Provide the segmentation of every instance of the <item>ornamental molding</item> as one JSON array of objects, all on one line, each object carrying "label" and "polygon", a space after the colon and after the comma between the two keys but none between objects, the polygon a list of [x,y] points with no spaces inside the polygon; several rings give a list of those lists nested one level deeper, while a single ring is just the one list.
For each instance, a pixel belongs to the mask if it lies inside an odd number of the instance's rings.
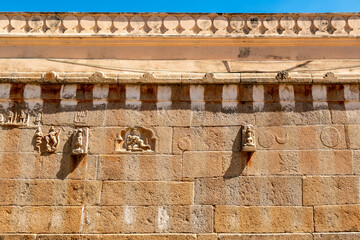
[{"label": "ornamental molding", "polygon": [[60,13],[56,14],[50,13],[0,13],[0,37],[30,36],[64,36],[68,37],[87,36],[127,36],[131,37],[138,36],[165,36],[192,37],[196,36],[203,37],[223,37],[246,38],[255,36],[272,37],[312,37],[321,38],[325,36],[340,37],[346,36],[351,37],[360,36],[360,13],[300,14],[196,14],[176,13],[170,14],[166,13],[123,13],[119,14],[111,13]]},{"label": "ornamental molding", "polygon": [[[26,72],[8,73],[4,72],[0,73],[0,83],[18,83],[49,84],[95,84],[99,83],[104,84],[189,84],[268,84],[277,83],[300,84],[335,84],[339,83],[344,84],[360,84],[359,74],[336,74],[336,76],[332,73],[303,73],[282,71],[271,73],[183,73],[177,72],[155,73],[124,73],[108,72],[104,73],[96,72],[64,72],[60,73],[50,72],[58,77],[54,78],[47,79],[42,77],[49,74],[40,72],[36,73]],[[84,118],[86,118],[86,112],[79,112],[74,117],[74,124],[80,126],[84,125]],[[101,75],[101,78],[94,78],[93,75]]]}]

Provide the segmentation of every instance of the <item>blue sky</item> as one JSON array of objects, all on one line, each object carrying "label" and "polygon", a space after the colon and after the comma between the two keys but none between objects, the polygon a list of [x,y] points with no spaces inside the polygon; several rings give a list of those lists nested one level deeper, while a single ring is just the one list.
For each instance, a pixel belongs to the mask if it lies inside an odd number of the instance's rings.
[{"label": "blue sky", "polygon": [[203,0],[199,1],[195,0],[128,0],[98,0],[94,1],[90,0],[26,0],[2,0],[0,4],[0,11],[5,12],[12,12],[16,11],[21,12],[43,12],[111,12],[194,12],[239,13],[254,13],[299,12],[360,12],[360,0],[293,0],[226,0]]}]

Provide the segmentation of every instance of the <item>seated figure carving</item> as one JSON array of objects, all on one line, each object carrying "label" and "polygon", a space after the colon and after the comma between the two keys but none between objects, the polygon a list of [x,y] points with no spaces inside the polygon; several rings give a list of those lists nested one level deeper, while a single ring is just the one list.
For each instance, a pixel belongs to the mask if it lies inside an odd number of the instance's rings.
[{"label": "seated figure carving", "polygon": [[126,142],[128,151],[151,151],[151,148],[149,144],[144,142],[145,141],[140,138],[140,134],[138,130],[137,129],[133,129],[127,137]]}]

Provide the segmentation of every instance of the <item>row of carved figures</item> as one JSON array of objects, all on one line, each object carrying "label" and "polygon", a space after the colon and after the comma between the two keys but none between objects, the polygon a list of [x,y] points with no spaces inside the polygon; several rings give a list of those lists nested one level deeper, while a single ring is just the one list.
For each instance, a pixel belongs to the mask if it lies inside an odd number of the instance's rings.
[{"label": "row of carved figures", "polygon": [[[115,140],[115,152],[142,152],[146,151],[149,152],[153,151],[155,140],[152,136],[152,132],[146,129],[134,127],[136,128],[128,128],[118,134]],[[45,149],[47,153],[54,153],[57,151],[60,141],[61,128],[56,131],[54,127],[50,127],[48,134],[44,135],[39,125],[35,133],[36,144],[35,145],[38,152],[41,153],[42,147],[45,139]],[[88,147],[88,139],[89,137],[88,128],[75,129],[72,135],[71,148],[71,155],[82,155],[87,153]],[[127,139],[124,142],[122,135]],[[149,143],[149,137],[151,142],[152,144]]]},{"label": "row of carved figures", "polygon": [[[21,111],[8,111],[5,117],[3,113],[0,113],[0,125],[18,125],[20,126],[25,125],[29,125],[30,115],[27,111],[23,110],[19,110]],[[38,125],[41,121],[42,115],[40,112],[36,114],[35,120],[35,124],[37,124]]]},{"label": "row of carved figures", "polygon": [[[54,127],[50,127],[48,134],[44,135],[42,131],[40,125],[35,132],[36,143],[35,145],[39,153],[40,153],[42,148],[41,147],[43,143],[43,140],[45,140],[45,146],[46,152],[51,153],[55,153],[57,150],[60,143],[60,137],[61,129],[55,130],[55,128]],[[72,149],[71,154],[75,155],[79,155],[86,154],[87,152],[88,134],[87,136],[88,132],[87,128],[83,128],[75,130],[72,136]]]}]

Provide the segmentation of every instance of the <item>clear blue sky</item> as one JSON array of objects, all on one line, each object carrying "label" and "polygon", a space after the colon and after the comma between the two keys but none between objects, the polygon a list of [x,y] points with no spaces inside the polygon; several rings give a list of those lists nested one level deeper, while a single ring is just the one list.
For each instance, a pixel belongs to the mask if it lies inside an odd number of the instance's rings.
[{"label": "clear blue sky", "polygon": [[310,12],[360,12],[360,0],[272,0],[217,0],[162,0],[95,0],[28,0],[0,0],[0,12],[12,12],[16,11],[21,12],[43,12],[41,11],[50,12],[195,12],[228,13],[255,13]]}]

